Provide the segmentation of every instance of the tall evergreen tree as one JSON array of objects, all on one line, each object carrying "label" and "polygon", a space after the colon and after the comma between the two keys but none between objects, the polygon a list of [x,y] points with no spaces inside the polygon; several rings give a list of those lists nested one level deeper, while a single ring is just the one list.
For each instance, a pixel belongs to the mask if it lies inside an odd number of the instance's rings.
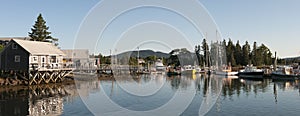
[{"label": "tall evergreen tree", "polygon": [[238,40],[235,47],[235,54],[234,52],[235,57],[234,55],[236,62],[237,65],[241,65],[242,63],[242,52],[243,54],[242,49],[240,45]]},{"label": "tall evergreen tree", "polygon": [[245,46],[244,44],[242,48],[243,54],[243,61],[242,65],[248,65],[250,60],[250,53],[251,49],[250,51],[250,46],[247,40],[245,43]]},{"label": "tall evergreen tree", "polygon": [[207,43],[205,37],[202,42],[202,46],[201,46],[204,53],[204,59],[206,66],[209,66],[209,61],[210,63],[209,58],[209,47]]},{"label": "tall evergreen tree", "polygon": [[226,52],[228,63],[231,63],[232,66],[235,66],[236,64],[236,62],[234,56],[235,47],[231,39],[230,38],[226,47]]},{"label": "tall evergreen tree", "polygon": [[50,36],[51,32],[48,31],[49,27],[47,25],[46,27],[46,22],[42,16],[42,14],[39,14],[36,21],[35,20],[35,24],[34,24],[32,29],[31,27],[31,32],[28,32],[29,36],[30,36],[32,41],[37,41],[50,42],[55,43],[56,46],[57,44],[56,42],[59,40],[56,38],[54,38]]},{"label": "tall evergreen tree", "polygon": [[253,44],[253,48],[251,54],[251,63],[256,66],[259,64],[257,63],[261,61],[258,61],[259,57],[258,59],[259,55],[257,47],[257,43],[255,41]]},{"label": "tall evergreen tree", "polygon": [[197,57],[199,67],[200,65],[204,65],[203,64],[201,57],[201,53],[200,55],[201,48],[200,45],[196,45],[195,48],[195,53]]},{"label": "tall evergreen tree", "polygon": [[270,65],[272,62],[272,54],[269,49],[270,48],[267,48],[263,43],[258,49],[260,56],[259,63],[261,63],[257,65]]}]

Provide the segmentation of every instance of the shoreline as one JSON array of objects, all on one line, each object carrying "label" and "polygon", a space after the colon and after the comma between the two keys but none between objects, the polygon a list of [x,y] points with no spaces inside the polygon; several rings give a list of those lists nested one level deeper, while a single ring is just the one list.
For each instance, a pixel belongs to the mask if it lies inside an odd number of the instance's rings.
[{"label": "shoreline", "polygon": [[[22,87],[20,88],[25,88],[29,86],[35,86],[44,85],[61,84],[65,85],[66,84],[75,84],[75,81],[73,76],[69,76],[65,77],[63,81],[55,83],[51,83],[45,84],[47,83],[42,83],[38,85],[28,85],[28,80],[22,79],[17,79],[19,78],[8,76],[10,77],[0,77],[0,89],[5,88],[14,87],[18,88]],[[114,79],[114,78],[112,74],[99,74],[98,76],[97,74],[97,79],[102,80],[109,80]]]},{"label": "shoreline", "polygon": [[[20,79],[12,77],[0,77],[0,86],[1,88],[6,87],[12,87],[10,86],[15,87],[22,86],[26,87],[30,86],[28,84],[28,80]],[[50,84],[67,84],[74,83],[74,81],[73,77],[66,77],[62,82],[52,83],[47,83]],[[41,85],[48,85],[45,83],[41,83],[43,84],[38,84]],[[33,86],[37,86],[35,85],[30,85]]]}]

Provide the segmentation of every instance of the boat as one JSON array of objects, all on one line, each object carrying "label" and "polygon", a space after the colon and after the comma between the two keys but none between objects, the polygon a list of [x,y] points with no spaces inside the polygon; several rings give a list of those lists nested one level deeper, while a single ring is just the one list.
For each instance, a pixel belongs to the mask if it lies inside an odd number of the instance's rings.
[{"label": "boat", "polygon": [[216,75],[229,76],[234,76],[238,75],[238,72],[234,71],[231,70],[231,66],[230,65],[228,66],[222,66],[224,67],[220,70],[218,70],[214,71]]},{"label": "boat", "polygon": [[176,75],[180,75],[182,73],[178,71],[168,71],[167,74],[169,76]]},{"label": "boat", "polygon": [[209,74],[209,70],[210,71],[208,67],[204,67],[202,70],[200,67],[196,67],[196,69],[195,67],[196,73],[205,74]]},{"label": "boat", "polygon": [[294,70],[293,67],[289,66],[279,66],[276,70],[271,73],[272,80],[273,79],[296,79],[300,77],[299,71]]},{"label": "boat", "polygon": [[181,73],[184,74],[196,74],[196,70],[190,65],[186,65],[182,67],[184,68],[181,69]]},{"label": "boat", "polygon": [[245,68],[245,69],[239,71],[238,73],[239,77],[244,78],[258,78],[256,79],[260,78],[263,78],[264,71],[260,69],[256,69],[258,68],[252,65],[249,66],[248,64]]},{"label": "boat", "polygon": [[225,70],[221,71],[215,71],[216,76],[217,75],[228,76],[235,76],[239,73],[237,72],[233,72],[228,70]]},{"label": "boat", "polygon": [[180,71],[181,68],[180,67],[178,68],[170,66],[168,66],[167,69],[167,75],[169,76],[176,75],[180,75],[181,73],[181,69]]},{"label": "boat", "polygon": [[165,72],[166,67],[163,65],[162,60],[158,59],[155,63],[155,73],[162,74],[166,73]]}]

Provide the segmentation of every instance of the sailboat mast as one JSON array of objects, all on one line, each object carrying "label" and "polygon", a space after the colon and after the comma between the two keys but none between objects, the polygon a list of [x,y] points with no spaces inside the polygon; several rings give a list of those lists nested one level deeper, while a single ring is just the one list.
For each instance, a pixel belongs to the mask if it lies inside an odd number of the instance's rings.
[{"label": "sailboat mast", "polygon": [[137,70],[139,73],[139,47],[137,47],[138,51],[137,58],[137,64],[138,62],[137,66]]}]

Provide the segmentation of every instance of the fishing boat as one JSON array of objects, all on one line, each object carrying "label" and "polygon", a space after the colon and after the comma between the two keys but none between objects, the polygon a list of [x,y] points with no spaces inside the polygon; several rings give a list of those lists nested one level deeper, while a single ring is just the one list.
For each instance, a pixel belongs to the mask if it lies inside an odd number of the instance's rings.
[{"label": "fishing boat", "polygon": [[273,74],[271,74],[273,79],[296,79],[300,77],[299,71],[298,70],[294,70],[293,67],[289,66],[279,66],[276,70],[271,73]]},{"label": "fishing boat", "polygon": [[258,68],[252,65],[249,66],[248,64],[245,68],[245,69],[239,71],[238,73],[239,77],[244,78],[263,78],[264,71],[260,69],[256,69]]}]

